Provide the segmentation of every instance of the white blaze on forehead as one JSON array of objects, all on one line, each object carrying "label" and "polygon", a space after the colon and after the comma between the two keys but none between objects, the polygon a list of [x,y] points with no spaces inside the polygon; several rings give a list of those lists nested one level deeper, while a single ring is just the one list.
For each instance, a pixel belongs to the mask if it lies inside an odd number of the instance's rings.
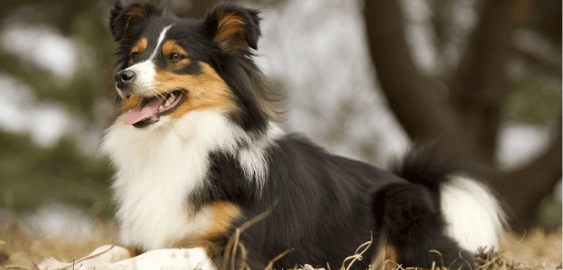
[{"label": "white blaze on forehead", "polygon": [[164,39],[166,33],[172,25],[168,25],[170,26],[165,27],[161,32],[158,39],[157,44],[154,51],[153,52],[147,61],[149,61],[153,59],[157,53],[159,48],[161,45]]},{"label": "white blaze on forehead", "polygon": [[135,83],[137,83],[139,87],[140,92],[137,94],[144,95],[149,95],[151,96],[155,94],[152,90],[155,87],[154,80],[156,74],[156,70],[153,62],[152,61],[157,54],[159,49],[163,42],[166,34],[169,29],[172,25],[169,25],[162,30],[157,41],[156,46],[150,57],[146,60],[142,62],[135,64],[125,70],[134,71],[136,76]]}]

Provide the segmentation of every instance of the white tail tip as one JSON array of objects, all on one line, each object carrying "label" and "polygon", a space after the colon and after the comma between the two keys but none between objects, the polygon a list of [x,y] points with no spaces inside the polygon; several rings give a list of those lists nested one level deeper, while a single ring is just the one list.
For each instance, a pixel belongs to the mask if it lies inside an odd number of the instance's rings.
[{"label": "white tail tip", "polygon": [[469,251],[475,252],[481,247],[494,248],[498,248],[498,240],[503,232],[506,225],[505,215],[499,203],[487,187],[483,184],[464,176],[454,176],[451,180],[443,184],[440,189],[441,197],[441,209],[446,222],[446,234],[450,237],[456,240],[461,247]]}]

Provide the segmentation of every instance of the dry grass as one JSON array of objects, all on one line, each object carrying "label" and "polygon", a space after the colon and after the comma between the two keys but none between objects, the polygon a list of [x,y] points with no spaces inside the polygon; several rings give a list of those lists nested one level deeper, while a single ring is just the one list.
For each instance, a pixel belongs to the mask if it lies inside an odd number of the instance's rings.
[{"label": "dry grass", "polygon": [[505,262],[519,262],[531,269],[561,269],[562,259],[562,230],[561,228],[546,234],[543,230],[539,229],[530,230],[525,236],[519,236],[512,234],[506,234],[502,248],[503,251],[502,258]]},{"label": "dry grass", "polygon": [[[102,245],[115,243],[116,230],[114,225],[100,224],[92,235],[87,238],[72,236],[49,236],[33,237],[23,229],[17,220],[8,227],[0,231],[0,269],[37,269],[33,265],[50,256],[62,261],[72,261],[88,254],[94,249]],[[489,270],[546,269],[544,270],[561,269],[562,257],[562,228],[547,234],[539,229],[529,231],[525,237],[508,233],[504,238],[500,253],[482,251],[476,258],[479,264],[475,269]],[[307,265],[300,268],[310,270],[314,268]],[[443,266],[434,269],[444,270]],[[394,269],[404,269],[398,266]]]},{"label": "dry grass", "polygon": [[32,236],[23,227],[18,220],[14,220],[7,228],[0,230],[0,270],[7,269],[36,269],[33,264],[37,264],[45,258],[52,257],[62,261],[72,261],[80,258],[92,252],[95,248],[108,243],[115,243],[116,226],[109,224],[97,224],[93,234],[86,238],[74,235],[52,235]]}]

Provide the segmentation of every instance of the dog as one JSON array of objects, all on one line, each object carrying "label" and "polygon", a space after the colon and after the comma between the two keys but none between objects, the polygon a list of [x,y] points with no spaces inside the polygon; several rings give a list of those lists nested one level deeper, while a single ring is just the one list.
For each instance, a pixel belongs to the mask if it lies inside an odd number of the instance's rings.
[{"label": "dog", "polygon": [[505,225],[501,206],[486,186],[472,179],[464,172],[430,148],[410,152],[391,173],[365,163],[330,154],[303,136],[284,133],[276,124],[275,94],[253,59],[261,33],[259,11],[234,4],[222,4],[215,7],[202,19],[178,18],[169,10],[147,3],[121,4],[118,0],[110,11],[110,30],[117,44],[115,81],[120,113],[103,138],[102,151],[110,157],[116,170],[112,188],[117,210],[116,217],[121,227],[120,246],[104,246],[95,250],[90,258],[71,264],[49,259],[40,264],[40,269],[54,269],[71,266],[75,269],[218,269],[237,267],[287,269],[306,264],[334,269],[341,266],[349,256],[356,254],[352,269],[383,269],[390,261],[407,266],[431,268],[432,264],[468,268],[478,247],[494,247]]}]

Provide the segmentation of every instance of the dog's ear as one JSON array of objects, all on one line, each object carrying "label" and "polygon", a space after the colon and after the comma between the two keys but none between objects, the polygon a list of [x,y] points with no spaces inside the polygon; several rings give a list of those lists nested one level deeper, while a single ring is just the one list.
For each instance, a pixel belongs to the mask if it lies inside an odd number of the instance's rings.
[{"label": "dog's ear", "polygon": [[250,48],[257,50],[257,44],[260,34],[259,23],[260,19],[257,10],[242,7],[235,5],[221,5],[216,7],[209,12],[204,20],[204,24],[205,29],[215,44],[225,52],[231,54],[250,54]]},{"label": "dog's ear", "polygon": [[119,0],[114,2],[114,7],[110,11],[110,29],[115,41],[119,41],[132,35],[134,26],[144,21],[151,16],[158,16],[162,15],[162,10],[149,3],[133,3],[124,7]]}]

